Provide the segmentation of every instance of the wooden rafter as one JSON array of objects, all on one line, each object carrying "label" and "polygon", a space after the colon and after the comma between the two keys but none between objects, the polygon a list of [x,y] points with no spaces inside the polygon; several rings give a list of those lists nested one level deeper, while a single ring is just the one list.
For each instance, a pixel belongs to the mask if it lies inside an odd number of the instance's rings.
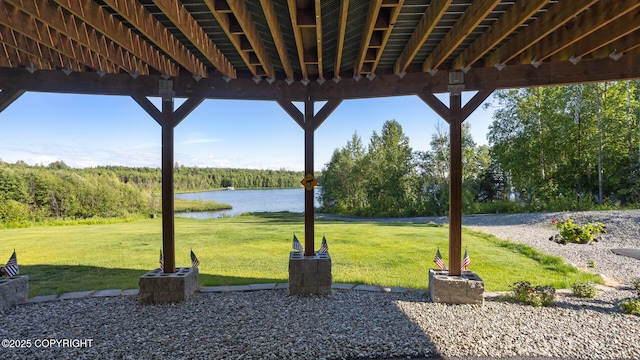
[{"label": "wooden rafter", "polygon": [[97,32],[92,28],[87,28],[86,24],[78,19],[72,14],[64,12],[61,8],[56,6],[45,0],[6,0],[6,2],[15,6],[27,14],[44,23],[87,48],[96,53],[130,73],[136,73],[144,75],[148,74],[148,67],[131,54]]},{"label": "wooden rafter", "polygon": [[0,92],[0,112],[1,112],[5,109],[12,103],[20,97],[26,91],[7,88],[3,88]]},{"label": "wooden rafter", "polygon": [[50,27],[44,23],[24,13],[7,2],[0,2],[0,25],[6,26],[38,43],[43,45],[55,51],[68,59],[75,59],[65,61],[67,67],[76,71],[83,69],[75,63],[80,63],[90,68],[97,70],[112,71],[116,68],[111,61],[93,52],[67,36]]},{"label": "wooden rafter", "polygon": [[395,64],[393,72],[397,74],[405,72],[407,68],[444,14],[453,0],[432,0],[419,23],[416,27],[409,40]]},{"label": "wooden rafter", "polygon": [[354,76],[367,75],[374,73],[384,50],[387,42],[403,4],[404,0],[387,1],[377,0],[370,2],[367,16],[364,27],[359,50],[354,68]]},{"label": "wooden rafter", "polygon": [[[572,56],[577,59],[581,58],[594,51],[626,36],[640,29],[640,8],[636,9],[619,18],[621,20],[601,28],[597,31],[593,32],[561,53],[554,57],[553,61],[560,61],[565,60]],[[640,6],[639,2],[637,6]],[[636,37],[636,43],[638,41]]]},{"label": "wooden rafter", "polygon": [[637,30],[632,33],[625,36],[594,51],[591,56],[595,58],[600,58],[613,55],[620,54],[624,54],[637,48],[640,48],[640,30]]},{"label": "wooden rafter", "polygon": [[[322,57],[320,0],[306,2],[295,0],[288,0],[288,3],[297,50],[301,68],[301,74],[304,81],[309,81],[309,76],[318,75],[318,79],[322,79]],[[320,38],[317,37],[320,33]]]},{"label": "wooden rafter", "polygon": [[110,14],[96,3],[92,1],[76,0],[51,0],[83,21],[89,26],[94,28],[125,49],[161,73],[177,76],[179,72],[177,67],[170,58],[162,54],[152,46]]},{"label": "wooden rafter", "polygon": [[[585,38],[593,39],[590,35],[633,10],[640,7],[640,2],[637,0],[619,0],[614,2],[608,1],[600,1],[581,14],[568,26],[558,29],[535,44],[521,54],[515,62],[523,64],[529,63],[533,60],[538,61],[543,61],[561,51],[567,56],[560,56],[567,60],[570,56],[574,55],[570,49],[571,45]],[[624,25],[624,21],[615,23]]]},{"label": "wooden rafter", "polygon": [[154,0],[155,4],[203,55],[215,66],[217,70],[225,76],[232,78],[236,78],[236,71],[232,65],[217,46],[180,2],[163,0]]},{"label": "wooden rafter", "polygon": [[507,63],[529,47],[542,39],[591,6],[599,0],[572,0],[557,3],[551,7],[544,13],[523,30],[510,39],[498,49],[491,53],[485,60],[484,65],[488,67]]},{"label": "wooden rafter", "polygon": [[529,0],[517,2],[508,9],[488,30],[483,33],[453,61],[453,69],[459,69],[471,66],[513,32],[521,25],[528,20],[537,12],[547,4],[550,0]]},{"label": "wooden rafter", "polygon": [[334,68],[334,78],[340,78],[340,74],[344,44],[346,29],[348,13],[349,5],[349,0],[342,0],[339,17],[339,24],[337,36],[336,54],[336,58]]},{"label": "wooden rafter", "polygon": [[155,44],[179,64],[192,74],[197,75],[206,76],[206,69],[204,65],[162,25],[136,0],[102,0],[108,5],[152,42]]},{"label": "wooden rafter", "polygon": [[284,39],[282,33],[275,8],[272,0],[260,0],[261,5],[274,42],[275,46],[280,58],[286,76],[289,81],[294,80],[294,75]]},{"label": "wooden rafter", "polygon": [[381,43],[378,47],[374,46],[370,43],[370,47],[368,51],[375,51],[375,57],[373,61],[368,61],[369,54],[365,55],[365,60],[369,65],[370,68],[369,73],[371,74],[375,73],[377,67],[385,48],[401,9],[404,2],[404,0],[396,0],[389,2],[383,2],[381,9],[378,13],[378,19],[376,22],[374,32],[381,32]]},{"label": "wooden rafter", "polygon": [[266,50],[257,30],[249,11],[243,1],[207,0],[206,3],[212,13],[254,77],[259,78],[266,76],[270,78],[274,78],[274,69]]},{"label": "wooden rafter", "polygon": [[500,2],[500,0],[485,0],[483,1],[474,1],[445,36],[435,49],[427,58],[423,64],[423,71],[432,71],[437,69],[446,59],[480,23]]},{"label": "wooden rafter", "polygon": [[[363,69],[365,58],[370,47],[370,43],[373,41],[375,45],[381,45],[381,39],[372,40],[375,24],[378,18],[378,14],[382,4],[382,0],[373,0],[370,1],[367,15],[364,26],[363,32],[357,57],[354,67],[354,77],[358,77],[363,73]],[[375,59],[375,55],[371,58]]]}]

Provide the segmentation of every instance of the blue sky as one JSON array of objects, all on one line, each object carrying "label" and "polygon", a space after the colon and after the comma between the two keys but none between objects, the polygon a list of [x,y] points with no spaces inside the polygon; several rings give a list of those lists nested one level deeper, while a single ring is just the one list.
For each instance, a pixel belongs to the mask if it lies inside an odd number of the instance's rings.
[{"label": "blue sky", "polygon": [[[11,164],[21,159],[29,164],[48,164],[59,159],[74,167],[92,167],[102,165],[115,165],[161,167],[161,127],[129,97],[35,93],[25,93],[0,114],[0,159]],[[302,170],[304,166],[304,142],[302,129],[273,101],[206,100],[175,129],[175,161],[186,166]],[[321,170],[330,159],[334,149],[344,147],[356,131],[366,147],[373,132],[380,133],[383,123],[394,118],[401,124],[413,150],[426,150],[438,123],[446,130],[449,126],[423,102],[415,96],[344,101],[315,132],[315,170]],[[480,106],[468,120],[476,144],[486,144],[486,135],[493,109],[484,110]],[[444,94],[441,98],[448,105],[448,95]],[[182,102],[177,98],[176,107]],[[471,96],[463,96],[463,102]],[[315,104],[318,111],[321,104]],[[151,100],[158,105],[157,99]]]}]

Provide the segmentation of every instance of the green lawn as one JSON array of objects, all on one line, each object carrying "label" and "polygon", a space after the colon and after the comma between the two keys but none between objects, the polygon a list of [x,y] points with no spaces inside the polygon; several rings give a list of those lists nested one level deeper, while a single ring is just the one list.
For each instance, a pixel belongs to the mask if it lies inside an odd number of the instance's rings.
[{"label": "green lawn", "polygon": [[[147,271],[157,267],[162,240],[160,218],[101,225],[50,226],[0,230],[0,264],[16,249],[21,273],[30,276],[30,296],[96,289],[132,289],[138,287],[138,278]],[[276,282],[286,282],[288,274],[288,257],[294,232],[304,244],[304,226],[302,214],[276,213],[203,220],[176,218],[176,266],[181,267],[190,266],[189,249],[193,249],[201,262],[199,283],[203,286]],[[448,259],[448,228],[427,224],[393,223],[364,223],[318,220],[316,224],[316,248],[320,247],[320,240],[325,232],[328,242],[333,266],[333,281],[337,283],[357,283],[419,288],[426,288],[428,269],[434,267],[433,257],[438,246],[444,258]],[[525,246],[504,241],[481,233],[463,230],[463,246],[468,246],[472,262],[470,269],[475,271],[484,279],[487,291],[509,290],[509,285],[516,281],[524,280],[566,289],[575,281],[599,281],[597,276],[580,272],[564,263],[559,259],[542,254]]]}]

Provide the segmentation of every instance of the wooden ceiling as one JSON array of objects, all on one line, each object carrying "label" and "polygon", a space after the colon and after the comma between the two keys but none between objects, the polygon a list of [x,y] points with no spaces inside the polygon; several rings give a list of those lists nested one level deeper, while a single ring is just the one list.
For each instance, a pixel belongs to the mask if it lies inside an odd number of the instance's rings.
[{"label": "wooden ceiling", "polygon": [[199,96],[217,98],[299,99],[310,94],[319,99],[400,95],[412,93],[448,91],[450,71],[462,72],[466,90],[608,80],[640,77],[640,0],[630,0],[273,0],[0,0],[0,88],[41,91],[152,95],[160,78],[173,78],[176,96]]}]

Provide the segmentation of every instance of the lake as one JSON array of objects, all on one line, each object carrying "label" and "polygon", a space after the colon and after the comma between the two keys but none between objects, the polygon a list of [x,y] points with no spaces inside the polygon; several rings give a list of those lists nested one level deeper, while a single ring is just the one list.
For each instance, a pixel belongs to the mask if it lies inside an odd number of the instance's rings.
[{"label": "lake", "polygon": [[[249,212],[279,212],[284,211],[304,213],[304,188],[297,188],[295,189],[270,189],[248,190],[224,190],[204,192],[176,194],[175,197],[183,199],[213,201],[232,205],[233,209],[220,211],[208,212],[176,213],[176,216],[195,218],[213,218],[225,216],[232,216]],[[315,193],[316,197],[314,206],[318,207],[319,203],[317,199],[318,191],[316,188]]]}]

